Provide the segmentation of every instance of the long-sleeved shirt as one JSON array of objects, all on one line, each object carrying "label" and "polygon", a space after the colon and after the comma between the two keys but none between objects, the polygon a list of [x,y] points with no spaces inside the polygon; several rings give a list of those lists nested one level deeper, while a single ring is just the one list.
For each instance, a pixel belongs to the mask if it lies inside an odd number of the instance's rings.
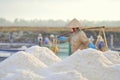
[{"label": "long-sleeved shirt", "polygon": [[70,41],[69,39],[71,45],[72,53],[73,53],[78,49],[82,49],[80,50],[87,48],[88,48],[89,40],[86,35],[83,31],[76,31],[75,33],[74,31],[70,37]]}]

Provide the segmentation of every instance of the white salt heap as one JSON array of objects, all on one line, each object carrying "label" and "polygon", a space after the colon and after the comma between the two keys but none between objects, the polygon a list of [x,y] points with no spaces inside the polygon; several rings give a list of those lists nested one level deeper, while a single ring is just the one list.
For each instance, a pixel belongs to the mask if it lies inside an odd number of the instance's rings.
[{"label": "white salt heap", "polygon": [[111,51],[102,52],[94,49],[90,49],[79,50],[77,51],[72,55],[61,61],[61,59],[56,56],[52,51],[44,47],[34,46],[30,48],[29,48],[24,52],[19,52],[11,56],[7,59],[0,63],[0,80],[120,80],[120,57],[117,52]]},{"label": "white salt heap", "polygon": [[22,51],[19,52],[13,55],[7,59],[0,63],[0,78],[6,76],[8,72],[9,73],[14,73],[18,70],[20,69],[23,70],[30,70],[37,73],[40,73],[41,69],[47,67],[45,64],[38,59],[32,55],[28,53],[26,53]]},{"label": "white salt heap", "polygon": [[17,48],[20,50],[26,50],[28,48],[25,46],[20,47],[22,48]]},{"label": "white salt heap", "polygon": [[95,50],[96,49],[86,49],[84,50],[79,50],[77,51],[72,55],[64,60],[63,61],[51,66],[50,69],[51,71],[55,72],[59,72],[68,71],[75,70],[82,74],[85,77],[89,80],[120,80],[120,71],[112,67],[109,67],[114,65],[114,64],[106,58],[103,54],[103,52]]},{"label": "white salt heap", "polygon": [[45,64],[48,66],[57,62],[61,61],[61,59],[55,55],[55,53],[46,47],[33,46],[33,47],[27,49],[26,52],[32,54]]}]

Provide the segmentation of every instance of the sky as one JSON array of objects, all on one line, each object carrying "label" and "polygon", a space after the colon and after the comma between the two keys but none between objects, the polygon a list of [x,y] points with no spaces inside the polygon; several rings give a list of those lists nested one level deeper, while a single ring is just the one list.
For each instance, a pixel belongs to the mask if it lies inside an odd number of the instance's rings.
[{"label": "sky", "polygon": [[46,20],[50,19],[57,20],[59,19],[64,20],[70,20],[74,18],[78,19],[79,20],[87,20],[94,21],[111,20],[120,20],[120,0],[0,0],[0,18],[4,18],[11,21],[15,21],[13,20],[17,18],[20,19],[30,20],[37,19]]}]

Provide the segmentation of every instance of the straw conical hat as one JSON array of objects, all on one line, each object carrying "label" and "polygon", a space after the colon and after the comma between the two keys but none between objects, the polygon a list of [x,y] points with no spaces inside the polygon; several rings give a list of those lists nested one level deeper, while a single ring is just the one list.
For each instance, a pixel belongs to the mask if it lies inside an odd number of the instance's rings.
[{"label": "straw conical hat", "polygon": [[80,22],[76,19],[75,18],[69,23],[68,23],[67,27],[70,28],[72,28],[81,27],[81,26]]}]

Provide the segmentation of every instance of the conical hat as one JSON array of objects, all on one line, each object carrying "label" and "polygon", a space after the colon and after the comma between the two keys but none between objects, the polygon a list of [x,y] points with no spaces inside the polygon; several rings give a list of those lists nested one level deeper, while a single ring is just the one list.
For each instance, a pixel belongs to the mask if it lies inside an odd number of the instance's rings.
[{"label": "conical hat", "polygon": [[69,23],[68,23],[67,27],[70,28],[72,28],[81,27],[81,26],[80,22],[76,19],[75,18]]}]

